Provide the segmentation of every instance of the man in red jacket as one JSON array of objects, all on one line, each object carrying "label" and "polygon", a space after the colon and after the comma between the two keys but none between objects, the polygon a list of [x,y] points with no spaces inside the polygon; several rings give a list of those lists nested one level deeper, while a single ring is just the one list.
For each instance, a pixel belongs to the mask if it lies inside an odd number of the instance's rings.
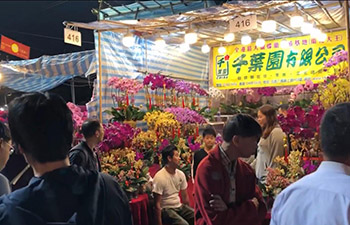
[{"label": "man in red jacket", "polygon": [[238,114],[227,123],[223,131],[223,135],[224,143],[220,146],[215,147],[209,154],[199,165],[195,181],[195,221],[197,225],[227,225],[231,224],[240,225],[256,225],[261,223],[264,219],[267,210],[260,191],[256,183],[256,178],[253,169],[246,163],[239,159],[240,156],[246,158],[254,154],[257,148],[257,144],[261,135],[261,127],[250,115]]}]

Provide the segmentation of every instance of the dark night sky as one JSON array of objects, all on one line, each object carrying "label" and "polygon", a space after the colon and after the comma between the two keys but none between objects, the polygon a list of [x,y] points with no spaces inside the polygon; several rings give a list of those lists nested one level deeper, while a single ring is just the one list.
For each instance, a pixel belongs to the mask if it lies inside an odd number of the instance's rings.
[{"label": "dark night sky", "polygon": [[[64,21],[89,22],[96,21],[97,17],[91,13],[91,8],[98,8],[98,0],[84,1],[19,1],[13,0],[11,1],[0,1],[0,34],[4,35],[8,37],[31,47],[31,51],[30,58],[36,58],[42,55],[52,55],[94,49],[93,32],[89,30],[79,30],[82,34],[82,47],[75,46],[63,43],[63,31],[64,27],[62,23]],[[136,1],[107,1],[114,6],[132,3]],[[19,58],[7,55],[6,53],[0,52],[0,60],[9,59],[14,60]]]}]

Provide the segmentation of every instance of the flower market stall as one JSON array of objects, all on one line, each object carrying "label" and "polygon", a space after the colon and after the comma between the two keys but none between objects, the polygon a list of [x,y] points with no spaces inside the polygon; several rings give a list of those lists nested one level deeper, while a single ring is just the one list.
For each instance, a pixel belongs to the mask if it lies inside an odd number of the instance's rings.
[{"label": "flower market stall", "polygon": [[170,143],[175,144],[180,151],[181,159],[180,167],[189,178],[192,153],[200,148],[201,142],[200,129],[208,123],[216,121],[222,125],[235,113],[248,113],[255,116],[258,108],[267,103],[277,106],[284,103],[290,107],[285,115],[279,117],[280,125],[288,137],[285,141],[285,156],[275,159],[279,167],[271,169],[262,188],[266,196],[274,197],[286,186],[314,170],[322,159],[318,133],[321,119],[325,111],[334,104],[350,101],[348,37],[345,9],[347,5],[339,1],[232,1],[216,6],[214,1],[203,1],[174,1],[174,5],[166,1],[147,1],[126,6],[110,7],[99,11],[99,21],[88,23],[65,22],[66,26],[95,30],[96,56],[99,62],[98,79],[92,101],[96,103],[93,109],[105,124],[105,139],[99,148],[104,170],[114,176],[131,196],[147,191],[149,178],[148,169],[152,170],[152,166],[159,163],[162,149]]}]

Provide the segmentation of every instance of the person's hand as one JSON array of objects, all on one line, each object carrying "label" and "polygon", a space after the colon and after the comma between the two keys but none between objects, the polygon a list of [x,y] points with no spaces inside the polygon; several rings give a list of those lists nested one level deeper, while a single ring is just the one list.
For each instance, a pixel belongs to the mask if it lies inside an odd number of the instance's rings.
[{"label": "person's hand", "polygon": [[251,198],[251,200],[257,209],[259,208],[259,203],[258,199],[254,197],[252,200]]},{"label": "person's hand", "polygon": [[219,195],[211,195],[211,200],[209,201],[210,207],[211,207],[216,211],[224,211],[228,209],[226,208],[228,208],[226,204]]}]

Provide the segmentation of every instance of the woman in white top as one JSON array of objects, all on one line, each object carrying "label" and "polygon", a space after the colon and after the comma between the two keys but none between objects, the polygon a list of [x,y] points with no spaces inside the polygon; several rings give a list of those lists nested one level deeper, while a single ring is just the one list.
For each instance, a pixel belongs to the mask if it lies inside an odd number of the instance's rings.
[{"label": "woman in white top", "polygon": [[[9,158],[9,156],[13,151],[13,149],[11,141],[11,137],[9,129],[4,123],[0,122],[0,171],[4,168]],[[8,179],[2,174],[0,173],[0,196],[4,194],[7,194],[11,192],[11,191]]]},{"label": "woman in white top", "polygon": [[258,149],[255,167],[256,175],[259,180],[263,179],[267,174],[266,168],[270,167],[274,168],[275,166],[274,159],[278,156],[284,156],[284,139],[285,135],[278,123],[276,112],[274,108],[270,105],[264,105],[259,108],[258,115],[258,122],[262,128],[263,131],[262,136],[258,144]]}]

